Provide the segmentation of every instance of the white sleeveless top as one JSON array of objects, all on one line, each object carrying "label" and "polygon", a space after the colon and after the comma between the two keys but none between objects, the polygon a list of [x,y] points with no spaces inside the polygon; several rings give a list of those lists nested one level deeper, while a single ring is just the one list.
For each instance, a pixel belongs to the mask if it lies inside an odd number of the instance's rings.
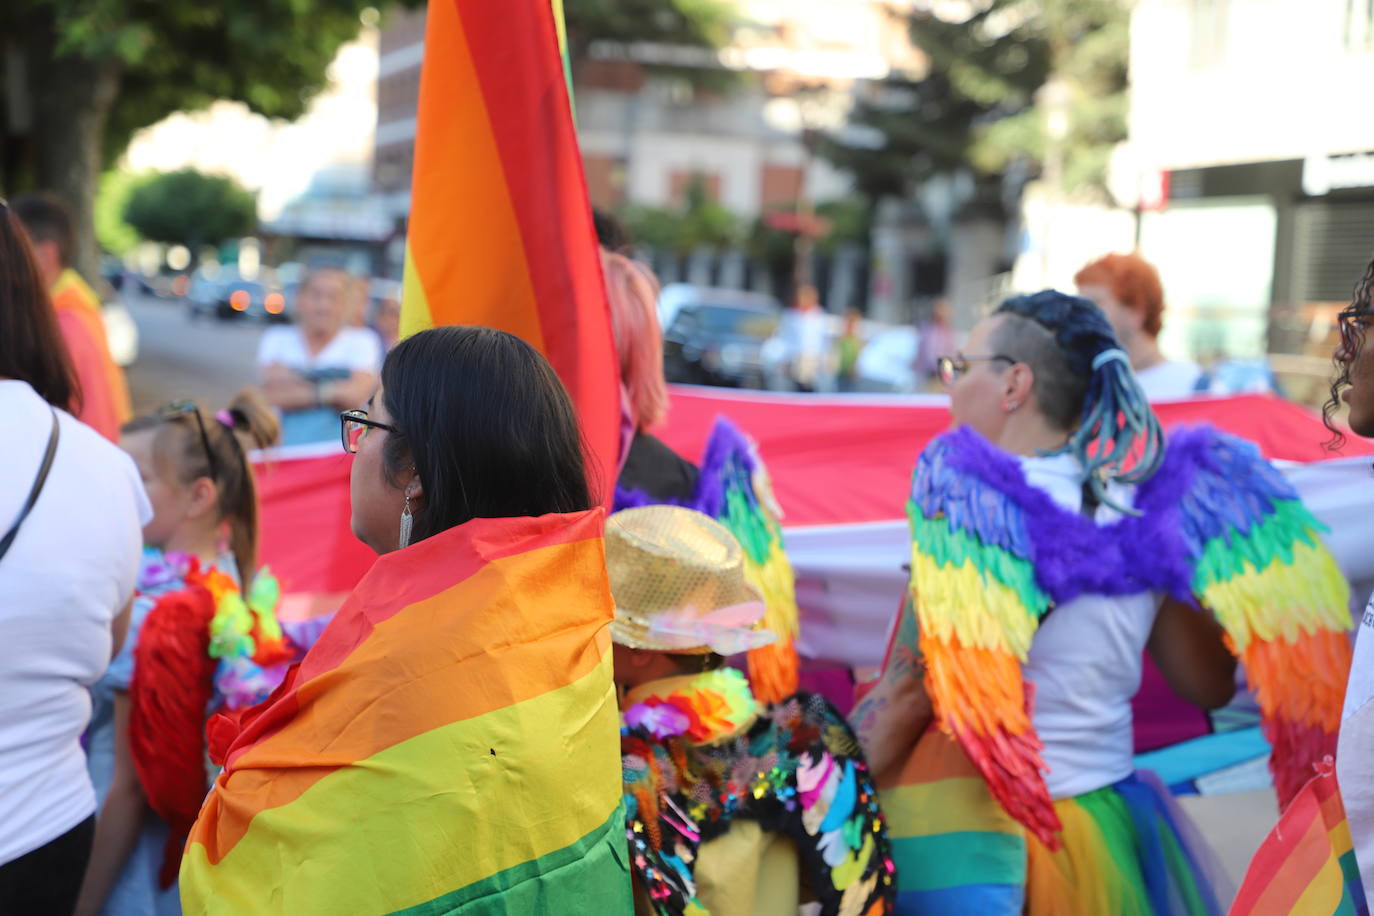
[{"label": "white sleeveless top", "polygon": [[[1033,640],[1023,672],[1026,680],[1035,684],[1033,723],[1045,746],[1043,756],[1049,768],[1046,780],[1051,797],[1059,800],[1105,787],[1129,776],[1134,770],[1131,700],[1140,686],[1143,652],[1163,597],[1158,593],[1146,592],[1127,596],[1085,595],[1056,607],[1043,621]],[[1019,459],[1028,481],[1070,512],[1081,512],[1082,496],[1078,463],[1069,455]],[[1104,525],[1120,515],[1106,507],[1099,509],[1095,520]],[[1125,503],[1132,495],[1131,487],[1112,490],[1113,501]]]}]

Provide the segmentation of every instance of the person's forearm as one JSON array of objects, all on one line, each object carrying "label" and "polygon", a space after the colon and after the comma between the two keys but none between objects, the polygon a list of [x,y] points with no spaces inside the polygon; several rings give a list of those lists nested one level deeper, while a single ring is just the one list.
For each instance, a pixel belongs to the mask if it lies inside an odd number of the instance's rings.
[{"label": "person's forearm", "polygon": [[262,388],[265,397],[269,404],[283,410],[299,410],[317,406],[317,390],[314,384],[300,376],[271,378],[264,381]]},{"label": "person's forearm", "polygon": [[79,916],[95,916],[99,913],[115,882],[137,841],[147,810],[145,798],[137,782],[113,784],[98,816],[90,861],[83,882],[75,914]]},{"label": "person's forearm", "polygon": [[341,380],[325,383],[322,400],[326,401],[329,405],[341,411],[362,407],[375,392],[378,382],[377,377],[371,373],[355,372],[348,378]]}]

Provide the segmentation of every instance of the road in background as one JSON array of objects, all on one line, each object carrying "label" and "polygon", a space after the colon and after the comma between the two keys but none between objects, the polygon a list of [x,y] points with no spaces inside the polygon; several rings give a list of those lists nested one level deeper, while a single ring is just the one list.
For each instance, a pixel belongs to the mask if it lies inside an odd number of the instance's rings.
[{"label": "road in background", "polygon": [[224,408],[241,388],[257,382],[256,351],[266,325],[253,321],[222,321],[204,317],[193,321],[186,305],[182,301],[132,295],[125,298],[126,305],[138,326],[140,338],[138,359],[127,371],[135,413],[140,414],[174,400],[193,399],[212,410]]}]

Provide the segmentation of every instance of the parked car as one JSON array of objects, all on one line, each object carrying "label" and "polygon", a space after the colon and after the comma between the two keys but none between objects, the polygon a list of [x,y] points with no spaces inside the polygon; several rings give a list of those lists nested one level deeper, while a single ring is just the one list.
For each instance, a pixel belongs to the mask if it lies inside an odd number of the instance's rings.
[{"label": "parked car", "polygon": [[666,314],[664,337],[665,375],[669,381],[730,387],[766,387],[767,370],[762,349],[777,331],[782,310],[778,301],[766,295],[729,290],[695,287],[694,295],[677,297]]}]

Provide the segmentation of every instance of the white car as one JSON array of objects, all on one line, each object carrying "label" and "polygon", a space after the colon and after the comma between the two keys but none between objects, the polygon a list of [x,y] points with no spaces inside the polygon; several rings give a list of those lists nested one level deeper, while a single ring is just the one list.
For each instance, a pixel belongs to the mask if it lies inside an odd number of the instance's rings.
[{"label": "white car", "polygon": [[102,305],[102,315],[109,351],[114,362],[122,368],[127,368],[135,362],[138,354],[139,336],[137,325],[129,312],[122,302],[115,298],[105,301]]}]

